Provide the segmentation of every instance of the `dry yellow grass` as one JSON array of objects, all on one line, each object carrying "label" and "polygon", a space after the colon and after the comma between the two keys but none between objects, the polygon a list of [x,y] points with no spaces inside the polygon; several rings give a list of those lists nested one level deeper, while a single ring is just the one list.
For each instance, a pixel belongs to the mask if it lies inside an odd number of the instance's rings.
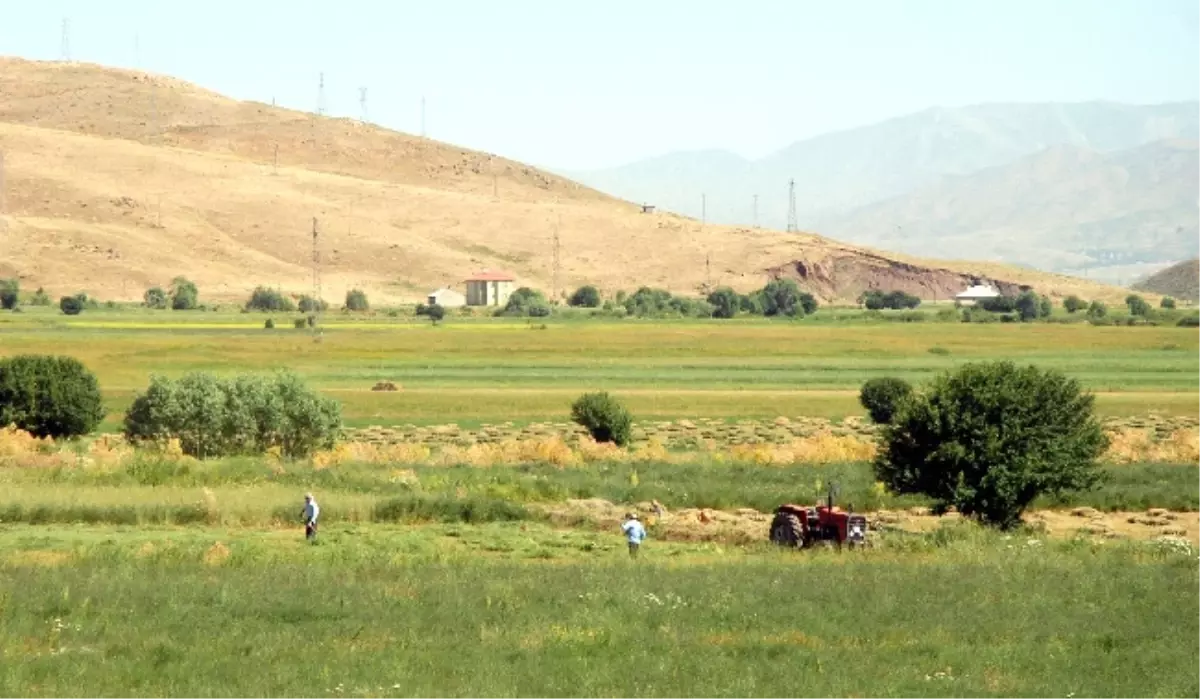
[{"label": "dry yellow grass", "polygon": [[[84,290],[103,299],[139,299],[144,289],[183,274],[196,282],[207,300],[241,300],[258,283],[300,292],[310,289],[311,218],[320,218],[325,297],[337,303],[351,287],[363,288],[375,302],[415,301],[436,286],[456,283],[481,267],[508,269],[520,282],[549,290],[552,278],[552,236],[556,219],[562,247],[562,286],[596,283],[607,291],[647,284],[693,293],[706,283],[705,259],[713,259],[711,282],[747,291],[764,283],[767,270],[802,260],[810,269],[837,260],[838,278],[816,282],[813,291],[827,298],[853,298],[871,275],[886,274],[893,259],[816,236],[715,226],[669,214],[643,214],[638,207],[513,161],[342,119],[327,119],[257,103],[235,101],[175,79],[76,63],[49,63],[0,58],[0,148],[5,154],[7,187],[6,246],[0,276],[19,274],[27,287],[45,286],[53,295]],[[1072,293],[1119,302],[1122,291],[1080,280],[1009,267],[963,263],[938,265],[960,273],[984,273],[1055,295]]]}]

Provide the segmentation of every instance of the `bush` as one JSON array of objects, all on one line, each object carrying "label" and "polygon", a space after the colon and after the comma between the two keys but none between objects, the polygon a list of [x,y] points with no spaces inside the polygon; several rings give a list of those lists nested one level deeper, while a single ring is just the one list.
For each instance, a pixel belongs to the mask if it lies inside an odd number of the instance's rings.
[{"label": "bush", "polygon": [[568,299],[568,304],[573,307],[579,307],[596,308],[601,306],[601,297],[597,287],[590,285],[585,285],[576,290]]},{"label": "bush", "polygon": [[444,307],[438,304],[433,304],[428,306],[425,313],[435,325],[445,317],[445,311]]},{"label": "bush", "polygon": [[1021,322],[1029,322],[1035,320],[1040,316],[1041,310],[1041,305],[1039,297],[1031,291],[1024,291],[1016,299],[1014,303],[1015,309]]},{"label": "bush", "polygon": [[226,379],[202,372],[194,372],[175,380],[154,376],[147,390],[136,397],[125,416],[124,434],[132,442],[178,439],[184,453],[200,458],[245,454],[260,454],[277,447],[283,455],[294,458],[307,456],[317,449],[332,447],[341,429],[341,409],[337,402],[320,396],[305,386],[300,378],[288,372],[280,372],[270,377],[247,375]]},{"label": "bush", "polygon": [[295,329],[303,329],[308,328],[309,322],[307,318],[301,317],[303,318],[298,318],[293,321]]},{"label": "bush", "polygon": [[352,289],[347,292],[344,306],[345,310],[359,312],[368,311],[370,307],[367,296],[362,290],[356,289]]},{"label": "bush", "polygon": [[868,310],[876,310],[891,309],[895,310],[906,309],[915,309],[920,305],[921,301],[918,297],[899,290],[890,291],[885,293],[879,290],[868,290],[861,296],[861,303]]},{"label": "bush", "polygon": [[275,329],[275,324],[273,319],[269,318],[264,323],[264,329]]},{"label": "bush", "polygon": [[762,299],[761,291],[750,294],[739,296],[739,308],[742,312],[755,315],[763,315],[763,299]]},{"label": "bush", "polygon": [[174,310],[195,310],[198,306],[198,290],[195,284],[181,276],[172,280],[170,287],[171,308]]},{"label": "bush", "polygon": [[1053,306],[1051,301],[1047,296],[1043,295],[1039,297],[1038,317],[1043,318],[1049,318],[1053,312]]},{"label": "bush", "polygon": [[79,315],[87,304],[87,299],[86,295],[81,293],[74,296],[65,296],[60,299],[60,310],[67,315]]},{"label": "bush", "polygon": [[1056,371],[1017,366],[1010,362],[967,364],[934,380],[928,390],[902,402],[890,425],[883,427],[880,449],[874,465],[876,477],[897,494],[922,494],[933,498],[940,508],[952,505],[965,515],[1004,529],[1019,524],[1022,511],[1039,495],[1089,489],[1100,481],[1096,460],[1108,442],[1093,412],[1093,397],[1082,392],[1077,382]]},{"label": "bush", "polygon": [[1177,305],[1175,299],[1169,296],[1164,296],[1160,302],[1160,306],[1162,309],[1171,310],[1175,309]]},{"label": "bush", "polygon": [[1069,313],[1073,314],[1087,307],[1087,303],[1075,295],[1069,295],[1063,302],[1064,309]]},{"label": "bush", "polygon": [[168,294],[160,287],[152,287],[145,292],[143,298],[143,305],[148,308],[155,309],[166,309],[168,306]]},{"label": "bush", "polygon": [[551,310],[548,302],[542,292],[526,287],[520,287],[511,294],[504,308],[498,311],[497,315],[516,317],[544,317],[550,315]]},{"label": "bush", "polygon": [[1196,327],[1200,326],[1200,315],[1194,314],[1182,317],[1178,320],[1177,325],[1179,327]]},{"label": "bush", "polygon": [[248,310],[288,312],[296,311],[296,307],[292,300],[277,290],[261,286],[257,286],[244,307]]},{"label": "bush", "polygon": [[104,416],[102,400],[96,377],[81,363],[72,357],[39,355],[17,355],[0,361],[0,426],[13,425],[39,437],[72,437],[86,434],[95,429]]},{"label": "bush", "polygon": [[1104,318],[1107,314],[1107,307],[1103,302],[1097,301],[1092,301],[1087,310],[1087,317],[1091,319],[1097,319]]},{"label": "bush", "polygon": [[907,382],[901,379],[893,377],[883,377],[868,380],[861,387],[859,399],[861,404],[868,412],[873,422],[880,424],[887,424],[891,422],[900,402],[912,394],[912,386]]},{"label": "bush", "polygon": [[1015,297],[1001,295],[993,298],[982,299],[978,302],[978,306],[989,312],[996,313],[1007,313],[1017,310],[1017,298]]},{"label": "bush", "polygon": [[7,310],[13,310],[18,306],[19,298],[19,280],[14,278],[12,279],[0,279],[0,308]]},{"label": "bush", "polygon": [[1140,295],[1132,294],[1126,297],[1125,302],[1132,316],[1142,317],[1146,317],[1150,315],[1151,310],[1150,306]]},{"label": "bush", "polygon": [[328,303],[323,300],[319,300],[315,299],[309,295],[301,295],[297,305],[300,312],[307,314],[326,311],[328,307]]},{"label": "bush", "polygon": [[35,292],[33,296],[29,301],[29,305],[45,307],[46,306],[50,306],[52,302],[49,296],[41,286]]},{"label": "bush", "polygon": [[612,442],[619,446],[626,446],[631,439],[632,419],[627,410],[614,398],[605,392],[583,394],[573,403],[571,408],[573,421],[585,427],[597,442]]},{"label": "bush", "polygon": [[707,302],[713,307],[712,316],[716,318],[720,318],[724,319],[733,318],[740,309],[742,298],[734,291],[730,288],[726,287],[721,287],[716,289],[708,295]]}]

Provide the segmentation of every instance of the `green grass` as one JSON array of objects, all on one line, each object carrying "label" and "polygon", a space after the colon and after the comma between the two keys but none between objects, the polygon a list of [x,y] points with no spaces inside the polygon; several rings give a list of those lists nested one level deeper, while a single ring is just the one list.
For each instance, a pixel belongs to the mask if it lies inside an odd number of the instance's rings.
[{"label": "green grass", "polygon": [[[439,328],[404,317],[356,319],[333,314],[319,343],[307,332],[285,328],[262,330],[262,314],[149,312],[144,310],[90,311],[72,319],[35,308],[23,314],[0,314],[0,355],[28,352],[63,352],[77,357],[98,374],[110,413],[104,428],[115,429],[123,409],[154,373],[176,376],[190,370],[263,371],[286,365],[343,402],[348,424],[532,421],[565,418],[571,400],[585,390],[604,389],[616,393],[639,418],[821,416],[862,415],[855,393],[865,379],[886,374],[920,382],[966,361],[1010,359],[1063,370],[1097,393],[1102,414],[1127,415],[1155,410],[1175,414],[1198,415],[1199,337],[1192,328],[1006,324],[719,321],[550,321],[544,330],[520,320],[453,318]],[[397,381],[402,391],[384,394],[368,390],[377,380]]]},{"label": "green grass", "polygon": [[1200,616],[1194,555],[1146,545],[1009,539],[964,525],[860,554],[800,554],[761,547],[727,549],[711,544],[649,543],[636,563],[628,561],[617,538],[520,524],[497,524],[478,527],[330,527],[313,547],[294,532],[200,529],[63,528],[0,526],[0,693],[9,696],[562,696],[1196,696],[1198,685],[1195,646]]}]

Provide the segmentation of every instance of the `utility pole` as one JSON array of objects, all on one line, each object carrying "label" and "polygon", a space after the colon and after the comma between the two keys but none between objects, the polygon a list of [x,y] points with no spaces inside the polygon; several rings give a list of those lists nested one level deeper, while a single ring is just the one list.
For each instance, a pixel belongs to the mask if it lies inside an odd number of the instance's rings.
[{"label": "utility pole", "polygon": [[5,171],[4,152],[0,150],[0,232],[5,232],[7,229],[7,211],[5,181]]},{"label": "utility pole", "polygon": [[421,98],[420,125],[420,134],[422,138],[426,137],[426,99],[423,95]]},{"label": "utility pole", "polygon": [[321,302],[320,255],[318,240],[319,233],[317,216],[312,218],[312,276],[313,302],[315,306],[311,313],[313,319],[311,325],[314,341],[320,341],[319,317]]},{"label": "utility pole", "polygon": [[753,194],[753,228],[758,229],[758,194]]},{"label": "utility pole", "polygon": [[798,227],[795,194],[795,183],[793,178],[789,182],[789,203],[787,227],[787,232],[792,233],[798,233]]},{"label": "utility pole", "polygon": [[364,123],[368,121],[367,100],[367,87],[359,87],[359,99],[361,110],[360,122]]},{"label": "utility pole", "polygon": [[494,199],[498,198],[498,189],[497,176],[495,166],[494,156],[490,156],[490,168],[492,177],[493,187],[493,197]]},{"label": "utility pole", "polygon": [[560,236],[559,232],[560,224],[560,214],[557,209],[557,203],[556,201],[555,222],[553,237],[553,263],[552,298],[556,303],[560,297],[560,291],[559,287],[560,279]]},{"label": "utility pole", "polygon": [[60,52],[61,60],[65,62],[70,62],[69,18],[65,17],[62,20],[61,29]]},{"label": "utility pole", "polygon": [[702,193],[701,197],[702,201],[702,225],[706,224],[706,194]]}]

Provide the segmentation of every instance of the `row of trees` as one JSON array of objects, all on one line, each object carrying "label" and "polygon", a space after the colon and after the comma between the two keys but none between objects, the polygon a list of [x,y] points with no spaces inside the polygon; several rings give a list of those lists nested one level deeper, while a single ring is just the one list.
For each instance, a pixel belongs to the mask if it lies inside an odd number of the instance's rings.
[{"label": "row of trees", "polygon": [[[630,295],[620,290],[611,300],[604,300],[596,287],[591,285],[582,286],[568,296],[567,301],[570,307],[599,309],[615,311],[619,308],[630,317],[663,317],[676,316],[706,318],[732,318],[739,314],[790,317],[798,317],[815,313],[819,305],[813,294],[801,291],[792,279],[771,280],[762,290],[742,295],[728,287],[719,287],[703,298],[676,295],[666,290],[642,286]],[[514,291],[507,303],[497,314],[503,316],[544,317],[552,314],[552,305],[542,292],[528,287],[521,287]]]}]

